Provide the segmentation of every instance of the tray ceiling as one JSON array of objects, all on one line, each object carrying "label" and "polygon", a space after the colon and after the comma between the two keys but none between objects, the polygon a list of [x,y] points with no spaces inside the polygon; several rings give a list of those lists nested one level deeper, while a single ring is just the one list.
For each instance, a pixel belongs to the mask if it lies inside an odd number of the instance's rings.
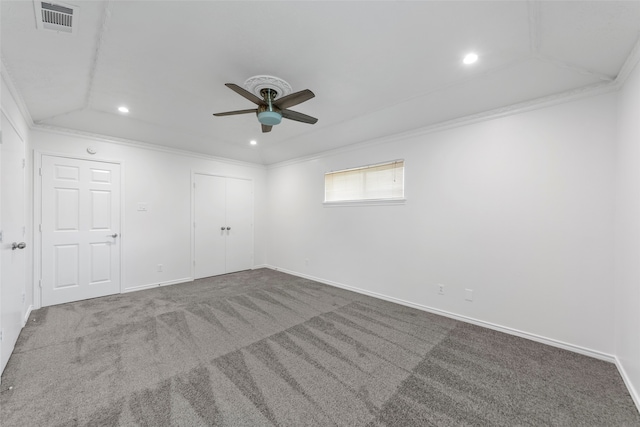
[{"label": "tray ceiling", "polygon": [[[161,145],[265,165],[417,129],[533,100],[613,83],[638,40],[640,29],[640,1],[580,1],[364,2],[78,1],[66,3],[77,7],[75,35],[38,29],[32,1],[1,1],[2,63],[36,127],[51,127]],[[294,91],[310,88],[317,97],[291,109],[319,118],[314,126],[286,120],[263,135],[255,115],[212,117],[215,112],[253,108],[251,103],[226,88],[223,83],[242,84],[248,77],[263,74],[278,76],[290,83]],[[472,50],[480,56],[476,65],[464,66],[461,58]],[[131,111],[125,115],[116,109],[125,104]],[[259,142],[255,147],[248,144],[253,138]]]}]

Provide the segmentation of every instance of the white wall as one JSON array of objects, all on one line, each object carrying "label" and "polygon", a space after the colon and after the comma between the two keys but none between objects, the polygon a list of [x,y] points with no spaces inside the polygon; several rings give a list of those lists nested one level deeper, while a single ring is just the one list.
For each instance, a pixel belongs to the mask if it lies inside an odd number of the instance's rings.
[{"label": "white wall", "polygon": [[[62,134],[34,129],[31,134],[31,145],[37,152],[77,156],[87,158],[121,161],[123,166],[123,223],[122,227],[123,275],[123,287],[125,291],[161,284],[169,284],[192,280],[191,235],[191,172],[201,172],[252,179],[254,183],[255,232],[254,265],[261,265],[266,263],[266,250],[264,217],[266,188],[266,169],[262,166],[236,162],[219,160],[140,146],[123,144],[68,134]],[[137,211],[138,203],[145,203],[149,206],[146,212]],[[91,157],[87,152],[87,147],[93,147],[98,153]],[[157,264],[163,264],[163,272],[157,272]]]},{"label": "white wall", "polygon": [[[370,146],[295,163],[286,163],[269,167],[268,262],[271,266],[331,283],[347,286],[538,336],[607,357],[614,353],[613,240],[613,212],[614,148],[616,94],[608,94],[453,129]],[[322,207],[324,172],[401,158],[406,160],[406,206]],[[464,301],[465,287],[474,290],[474,302]],[[436,283],[446,284],[446,295],[437,295]]]},{"label": "white wall", "polygon": [[618,130],[616,164],[616,173],[615,270],[616,294],[615,305],[616,323],[616,354],[619,364],[626,375],[627,384],[640,408],[640,118],[640,66],[637,65],[619,94],[618,113]]}]

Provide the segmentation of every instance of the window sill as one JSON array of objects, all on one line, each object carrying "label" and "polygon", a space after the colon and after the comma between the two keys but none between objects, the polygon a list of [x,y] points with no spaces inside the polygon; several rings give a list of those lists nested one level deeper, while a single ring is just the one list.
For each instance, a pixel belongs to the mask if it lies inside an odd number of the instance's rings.
[{"label": "window sill", "polygon": [[343,201],[327,202],[323,202],[323,207],[334,207],[357,206],[382,206],[403,205],[407,203],[405,197],[400,199],[373,199],[361,200]]}]

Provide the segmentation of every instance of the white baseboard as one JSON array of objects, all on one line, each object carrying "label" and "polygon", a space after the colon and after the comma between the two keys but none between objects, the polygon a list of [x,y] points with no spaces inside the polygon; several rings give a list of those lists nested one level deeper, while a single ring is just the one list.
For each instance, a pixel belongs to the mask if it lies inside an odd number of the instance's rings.
[{"label": "white baseboard", "polygon": [[29,305],[29,306],[26,311],[23,321],[22,327],[23,327],[27,324],[28,320],[29,317],[33,309],[33,305]]},{"label": "white baseboard", "polygon": [[595,350],[538,335],[508,327],[438,309],[389,296],[336,282],[273,266],[267,266],[271,269],[336,287],[395,303],[427,312],[439,315],[505,333],[555,347],[560,348],[577,353],[615,364],[616,360],[615,356]]},{"label": "white baseboard", "polygon": [[191,282],[194,280],[191,276],[186,278],[184,278],[168,281],[155,283],[143,285],[136,286],[124,289],[121,293],[126,293],[149,289],[163,286],[167,286],[184,283]]},{"label": "white baseboard", "polygon": [[272,268],[267,264],[263,264],[259,265],[256,265],[252,267],[252,271],[253,270],[264,268]]},{"label": "white baseboard", "polygon": [[636,389],[627,374],[623,364],[616,356],[615,358],[615,364],[636,406],[636,407],[640,413],[640,393]]}]

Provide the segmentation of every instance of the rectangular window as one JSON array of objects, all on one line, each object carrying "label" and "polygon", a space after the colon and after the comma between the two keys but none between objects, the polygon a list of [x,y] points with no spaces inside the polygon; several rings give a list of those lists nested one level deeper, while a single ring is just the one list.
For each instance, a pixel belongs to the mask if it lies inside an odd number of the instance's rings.
[{"label": "rectangular window", "polygon": [[396,160],[396,161],[326,173],[325,178],[325,203],[338,202],[367,201],[381,201],[404,200],[404,160]]}]

